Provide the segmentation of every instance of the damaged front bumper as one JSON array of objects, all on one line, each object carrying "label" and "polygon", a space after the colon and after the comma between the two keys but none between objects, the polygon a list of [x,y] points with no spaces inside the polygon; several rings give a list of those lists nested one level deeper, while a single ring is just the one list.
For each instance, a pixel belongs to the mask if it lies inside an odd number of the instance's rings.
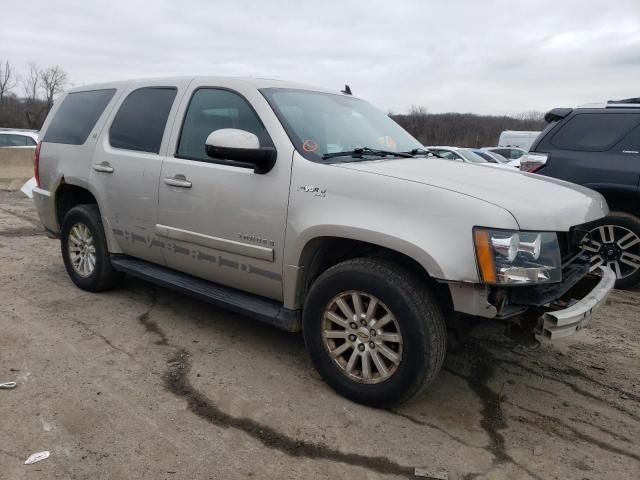
[{"label": "damaged front bumper", "polygon": [[595,271],[588,275],[574,287],[559,299],[551,303],[548,308],[539,318],[535,333],[546,339],[553,340],[571,335],[588,325],[591,321],[593,315],[604,302],[615,285],[616,277],[615,273],[608,267],[600,267]]},{"label": "damaged front bumper", "polygon": [[616,279],[615,273],[609,267],[600,267],[588,274],[588,259],[584,265],[576,265],[573,270],[567,269],[563,283],[525,287],[497,288],[479,284],[449,283],[455,313],[477,318],[494,319],[518,327],[521,332],[534,333],[540,337],[549,340],[554,340],[574,334],[589,324],[593,315],[606,300],[609,294],[614,287]]}]

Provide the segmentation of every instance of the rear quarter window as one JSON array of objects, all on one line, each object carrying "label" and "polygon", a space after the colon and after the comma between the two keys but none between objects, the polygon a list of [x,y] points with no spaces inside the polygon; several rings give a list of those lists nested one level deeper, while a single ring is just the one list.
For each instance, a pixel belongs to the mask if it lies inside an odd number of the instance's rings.
[{"label": "rear quarter window", "polygon": [[105,89],[70,93],[65,97],[50,124],[43,139],[44,142],[78,145],[84,144],[90,133],[116,91],[115,89]]},{"label": "rear quarter window", "polygon": [[607,151],[615,145],[640,123],[640,114],[632,113],[584,113],[577,114],[568,120],[551,138],[550,143],[559,149],[581,151]]},{"label": "rear quarter window", "polygon": [[129,94],[123,102],[112,123],[109,134],[110,145],[115,148],[152,153],[159,153],[162,140],[167,120],[177,92],[176,87],[145,87],[136,90]]}]

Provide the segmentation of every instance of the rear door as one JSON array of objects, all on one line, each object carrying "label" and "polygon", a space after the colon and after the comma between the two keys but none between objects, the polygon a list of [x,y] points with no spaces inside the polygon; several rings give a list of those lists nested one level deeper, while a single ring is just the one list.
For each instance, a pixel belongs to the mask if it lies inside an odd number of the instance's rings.
[{"label": "rear door", "polygon": [[[282,274],[285,231],[293,148],[265,99],[254,87],[240,83],[222,81],[213,84],[206,81],[194,82],[185,97],[184,105],[179,114],[181,129],[176,124],[175,137],[171,146],[174,156],[167,155],[164,159],[159,189],[159,208],[156,232],[167,245],[166,258],[169,267],[215,282],[278,300],[282,299]],[[258,136],[261,146],[275,146],[278,158],[273,169],[266,174],[255,174],[252,169],[222,163],[209,158],[205,151],[205,140],[211,132],[224,128],[235,128],[248,131]]]},{"label": "rear door", "polygon": [[546,175],[583,185],[601,192],[606,196],[611,208],[627,211],[638,209],[638,188],[640,180],[640,113],[634,112],[608,111],[604,109],[585,110],[573,115],[545,136],[536,147],[536,152],[551,153],[546,166],[536,173]]},{"label": "rear door", "polygon": [[164,264],[163,242],[153,237],[157,217],[158,185],[163,158],[166,154],[168,139],[164,132],[170,130],[179,100],[189,81],[183,80],[174,82],[149,82],[130,85],[122,95],[123,99],[110,118],[96,146],[91,166],[90,181],[98,200],[106,229],[110,229],[114,240],[123,253],[159,264]]}]

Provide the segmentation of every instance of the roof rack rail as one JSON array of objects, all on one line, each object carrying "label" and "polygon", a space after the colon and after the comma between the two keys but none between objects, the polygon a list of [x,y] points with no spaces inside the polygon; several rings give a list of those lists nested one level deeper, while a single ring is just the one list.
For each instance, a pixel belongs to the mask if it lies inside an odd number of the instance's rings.
[{"label": "roof rack rail", "polygon": [[619,100],[608,100],[607,104],[608,103],[616,104],[620,103],[624,104],[635,103],[640,103],[640,97],[633,97],[635,98],[631,98]]},{"label": "roof rack rail", "polygon": [[612,106],[610,107],[631,106],[636,106],[640,105],[640,97],[636,97],[632,98],[617,100],[608,100],[607,103],[607,107]]}]

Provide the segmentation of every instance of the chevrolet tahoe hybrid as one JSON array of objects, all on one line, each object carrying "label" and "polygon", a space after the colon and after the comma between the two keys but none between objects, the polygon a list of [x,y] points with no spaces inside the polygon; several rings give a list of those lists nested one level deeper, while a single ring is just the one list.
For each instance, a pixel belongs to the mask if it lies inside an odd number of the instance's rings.
[{"label": "chevrolet tahoe hybrid", "polygon": [[455,318],[498,319],[549,339],[570,335],[586,325],[614,285],[615,275],[606,266],[589,273],[589,262],[580,245],[586,231],[609,212],[603,197],[592,190],[550,178],[435,158],[388,116],[346,89],[343,93],[274,80],[200,77],[138,80],[76,88],[59,98],[46,120],[36,152],[34,197],[42,224],[61,239],[62,259],[72,282],[93,293],[113,287],[124,273],[178,290],[290,331],[302,331],[308,352],[325,381],[340,394],[368,405],[385,406],[406,400],[436,378],[447,349],[447,330],[456,326]]}]

